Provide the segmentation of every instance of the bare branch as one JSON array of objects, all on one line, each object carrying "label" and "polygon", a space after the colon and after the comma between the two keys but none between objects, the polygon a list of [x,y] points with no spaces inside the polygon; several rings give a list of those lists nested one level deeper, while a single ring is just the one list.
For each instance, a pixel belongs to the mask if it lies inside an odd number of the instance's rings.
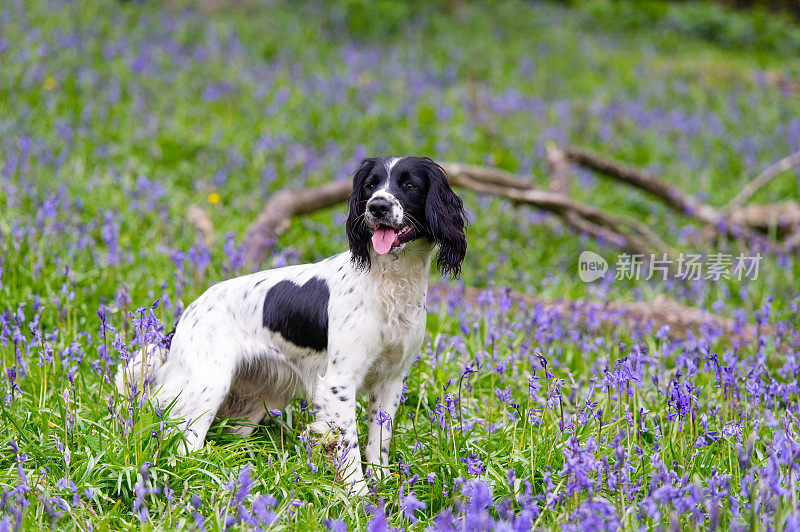
[{"label": "bare branch", "polygon": [[727,212],[735,210],[745,204],[753,195],[770,182],[773,178],[790,169],[800,164],[800,151],[796,151],[765,168],[760,174],[751,181],[722,209]]},{"label": "bare branch", "polygon": [[736,224],[749,226],[764,232],[768,232],[775,228],[778,237],[784,236],[795,231],[800,224],[800,205],[796,202],[791,200],[767,205],[753,204],[739,207],[729,212],[729,220]]},{"label": "bare branch", "polygon": [[679,211],[706,223],[715,223],[720,216],[714,208],[704,204],[676,188],[665,183],[648,171],[639,169],[616,160],[586,149],[572,146],[567,146],[564,151],[568,158],[576,163],[593,169],[603,174],[614,178],[650,194],[661,200],[675,210]]},{"label": "bare branch", "polygon": [[257,263],[263,258],[264,254],[274,243],[276,239],[288,229],[292,217],[309,213],[336,205],[347,200],[352,189],[352,184],[350,179],[331,183],[317,187],[297,190],[287,189],[281,190],[274,194],[267,202],[258,217],[248,228],[245,235],[246,255],[248,262]]},{"label": "bare branch", "polygon": [[[469,189],[481,194],[494,195],[520,203],[527,204],[552,213],[566,220],[570,225],[595,237],[600,236],[608,242],[614,242],[619,238],[628,252],[648,254],[655,252],[669,253],[667,246],[646,227],[630,219],[611,215],[597,208],[574,201],[564,195],[532,188],[518,189],[478,181],[468,168],[461,166],[452,167],[447,162],[443,166],[452,185]],[[625,228],[633,231],[633,235],[625,233]],[[605,231],[599,231],[600,227]]]},{"label": "bare branch", "polygon": [[488,184],[492,184],[515,189],[528,189],[533,188],[532,180],[527,177],[520,177],[512,173],[496,168],[458,162],[444,162],[439,163],[448,175],[467,175],[477,181]]},{"label": "bare branch", "polygon": [[671,208],[696,220],[705,224],[717,234],[724,235],[733,238],[744,238],[750,244],[757,243],[763,247],[772,251],[780,251],[780,247],[757,232],[752,224],[737,223],[735,212],[725,213],[709,205],[702,202],[661,180],[651,173],[583,148],[575,147],[568,147],[564,150],[570,160],[599,172],[643,191],[662,201]]}]

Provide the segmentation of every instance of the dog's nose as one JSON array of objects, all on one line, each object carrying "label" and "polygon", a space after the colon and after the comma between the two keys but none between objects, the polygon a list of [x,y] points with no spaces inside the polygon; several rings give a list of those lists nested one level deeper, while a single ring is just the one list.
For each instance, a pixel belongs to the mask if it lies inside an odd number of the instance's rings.
[{"label": "dog's nose", "polygon": [[380,218],[387,214],[391,207],[390,203],[385,199],[380,198],[376,198],[369,203],[368,208],[369,213],[375,218]]}]

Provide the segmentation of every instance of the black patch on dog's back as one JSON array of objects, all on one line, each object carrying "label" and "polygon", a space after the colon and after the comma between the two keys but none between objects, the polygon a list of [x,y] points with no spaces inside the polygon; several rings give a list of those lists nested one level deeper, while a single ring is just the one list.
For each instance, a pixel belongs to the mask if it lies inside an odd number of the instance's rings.
[{"label": "black patch on dog's back", "polygon": [[321,351],[327,349],[328,335],[328,306],[330,294],[327,284],[324,280],[314,277],[301,286],[289,280],[281,281],[269,289],[265,298],[262,318],[263,326],[281,335],[285,339],[299,346]]}]

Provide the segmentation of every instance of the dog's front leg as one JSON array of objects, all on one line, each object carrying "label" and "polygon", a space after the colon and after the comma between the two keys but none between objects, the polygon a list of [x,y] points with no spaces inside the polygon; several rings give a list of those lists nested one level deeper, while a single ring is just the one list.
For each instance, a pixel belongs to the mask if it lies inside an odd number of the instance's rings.
[{"label": "dog's front leg", "polygon": [[366,451],[366,461],[372,465],[373,471],[379,478],[383,478],[387,472],[389,453],[389,447],[393,430],[395,417],[403,387],[403,378],[396,378],[378,384],[371,390],[369,412],[369,436]]},{"label": "dog's front leg", "polygon": [[313,431],[330,437],[336,443],[333,451],[338,462],[339,473],[346,484],[350,485],[353,492],[360,494],[366,493],[366,485],[361,467],[361,458],[357,435],[356,406],[357,387],[352,375],[334,374],[330,371],[323,377],[319,377],[314,393],[314,405],[317,410],[316,418],[310,427]]}]

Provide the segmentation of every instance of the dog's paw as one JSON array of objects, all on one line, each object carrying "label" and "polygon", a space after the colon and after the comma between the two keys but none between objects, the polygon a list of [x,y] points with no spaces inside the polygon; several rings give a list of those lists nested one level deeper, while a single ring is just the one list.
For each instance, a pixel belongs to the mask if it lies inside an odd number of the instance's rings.
[{"label": "dog's paw", "polygon": [[326,426],[326,430],[322,433],[317,432],[314,427],[308,426],[300,437],[301,441],[306,441],[311,442],[314,446],[319,446],[325,456],[332,461],[341,453],[342,439],[338,433]]}]

